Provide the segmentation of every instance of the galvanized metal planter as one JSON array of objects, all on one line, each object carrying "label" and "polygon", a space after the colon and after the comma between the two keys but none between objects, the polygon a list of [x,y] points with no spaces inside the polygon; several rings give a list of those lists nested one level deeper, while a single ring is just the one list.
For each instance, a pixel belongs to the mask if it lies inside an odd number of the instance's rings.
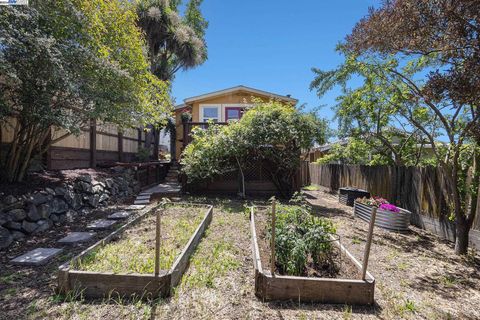
[{"label": "galvanized metal planter", "polygon": [[345,187],[339,189],[339,203],[349,206],[353,207],[355,199],[360,198],[367,197],[367,198],[371,197],[369,192],[365,190],[352,187]]},{"label": "galvanized metal planter", "polygon": [[[400,232],[408,232],[408,229],[410,222],[411,211],[400,208],[400,212],[393,212],[386,210],[378,209],[374,225],[388,230]],[[371,217],[372,207],[368,205],[360,203],[356,201],[354,203],[354,215],[365,221],[369,222]]]}]

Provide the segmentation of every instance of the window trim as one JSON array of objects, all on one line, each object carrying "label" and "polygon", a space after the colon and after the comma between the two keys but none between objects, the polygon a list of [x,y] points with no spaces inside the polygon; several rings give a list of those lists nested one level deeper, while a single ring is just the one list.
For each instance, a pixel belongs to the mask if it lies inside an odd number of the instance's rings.
[{"label": "window trim", "polygon": [[200,111],[199,118],[199,122],[207,122],[204,117],[204,109],[207,108],[216,108],[217,110],[217,122],[222,122],[222,115],[221,108],[221,104],[200,104]]}]

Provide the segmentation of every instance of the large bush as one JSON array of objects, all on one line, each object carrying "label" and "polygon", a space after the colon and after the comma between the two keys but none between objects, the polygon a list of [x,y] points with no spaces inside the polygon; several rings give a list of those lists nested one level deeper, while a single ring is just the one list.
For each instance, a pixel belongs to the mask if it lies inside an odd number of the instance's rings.
[{"label": "large bush", "polygon": [[[317,118],[314,113],[302,113],[293,106],[276,101],[263,102],[257,101],[254,106],[246,110],[242,118],[237,122],[233,122],[226,126],[211,125],[207,130],[198,128],[194,133],[193,141],[185,148],[181,161],[184,173],[186,173],[190,181],[210,178],[238,168],[242,176],[247,163],[251,161],[262,161],[273,182],[284,196],[291,196],[293,189],[293,177],[300,164],[301,150],[310,148],[315,141],[321,143],[325,141],[326,121]],[[242,184],[244,194],[244,183]]]}]

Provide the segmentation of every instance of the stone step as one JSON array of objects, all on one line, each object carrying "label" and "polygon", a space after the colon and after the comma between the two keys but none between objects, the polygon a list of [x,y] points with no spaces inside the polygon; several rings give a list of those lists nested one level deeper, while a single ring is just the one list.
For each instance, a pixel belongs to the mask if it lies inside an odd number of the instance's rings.
[{"label": "stone step", "polygon": [[68,234],[68,235],[61,239],[57,241],[58,243],[69,244],[73,244],[90,240],[96,234],[93,232],[72,232]]},{"label": "stone step", "polygon": [[141,210],[145,208],[147,206],[145,205],[136,205],[134,204],[129,206],[125,209],[128,210]]},{"label": "stone step", "polygon": [[152,195],[138,195],[136,198],[136,200],[149,200],[151,196]]},{"label": "stone step", "polygon": [[143,201],[141,198],[140,200],[136,200],[134,201],[134,205],[145,205],[150,203],[150,200],[143,199]]},{"label": "stone step", "polygon": [[64,249],[50,248],[37,248],[35,249],[15,258],[10,261],[12,264],[19,265],[26,265],[37,266],[46,264],[50,260],[55,256],[62,252]]},{"label": "stone step", "polygon": [[87,229],[99,230],[103,230],[112,228],[116,221],[112,220],[100,219],[94,221],[87,226]]},{"label": "stone step", "polygon": [[107,216],[108,219],[115,220],[120,220],[128,218],[131,214],[131,212],[123,211],[119,211]]}]

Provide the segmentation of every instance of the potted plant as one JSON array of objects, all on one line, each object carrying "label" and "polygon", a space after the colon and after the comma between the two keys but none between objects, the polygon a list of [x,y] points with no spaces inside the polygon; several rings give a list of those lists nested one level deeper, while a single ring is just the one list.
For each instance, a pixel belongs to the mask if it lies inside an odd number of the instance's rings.
[{"label": "potted plant", "polygon": [[192,114],[188,111],[186,111],[181,113],[181,119],[182,123],[190,122],[192,119]]},{"label": "potted plant", "polygon": [[354,203],[354,215],[365,221],[370,222],[372,210],[376,206],[377,212],[375,222],[375,226],[377,226],[389,230],[401,232],[406,232],[410,223],[411,212],[391,204],[385,199],[378,197],[365,198],[357,198]]}]

